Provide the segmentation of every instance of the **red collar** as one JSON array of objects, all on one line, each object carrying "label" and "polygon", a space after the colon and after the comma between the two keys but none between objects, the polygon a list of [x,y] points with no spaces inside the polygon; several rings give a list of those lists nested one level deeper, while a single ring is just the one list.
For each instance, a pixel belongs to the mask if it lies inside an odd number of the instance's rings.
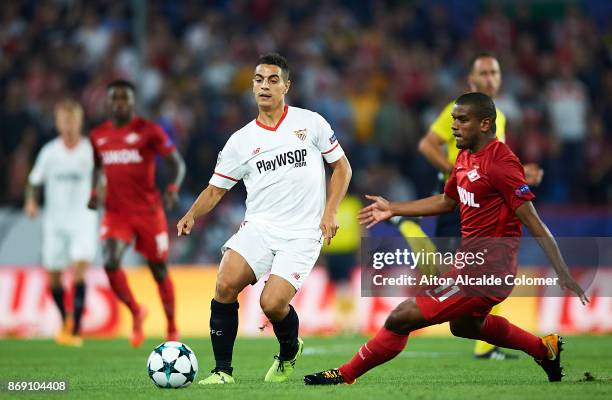
[{"label": "red collar", "polygon": [[285,118],[288,112],[288,105],[284,105],[284,111],[281,117],[275,126],[273,127],[268,126],[262,123],[256,118],[256,124],[260,127],[267,130],[272,131],[276,131],[281,124]]}]

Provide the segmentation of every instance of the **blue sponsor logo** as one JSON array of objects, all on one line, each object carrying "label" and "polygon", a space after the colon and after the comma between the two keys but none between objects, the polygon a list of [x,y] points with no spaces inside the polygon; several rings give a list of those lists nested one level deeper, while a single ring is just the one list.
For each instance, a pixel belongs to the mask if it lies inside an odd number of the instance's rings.
[{"label": "blue sponsor logo", "polygon": [[527,194],[531,192],[529,186],[526,184],[524,184],[515,190],[515,195],[518,197],[523,197],[527,195]]},{"label": "blue sponsor logo", "polygon": [[333,133],[331,137],[329,139],[330,144],[333,145],[337,140],[335,133]]}]

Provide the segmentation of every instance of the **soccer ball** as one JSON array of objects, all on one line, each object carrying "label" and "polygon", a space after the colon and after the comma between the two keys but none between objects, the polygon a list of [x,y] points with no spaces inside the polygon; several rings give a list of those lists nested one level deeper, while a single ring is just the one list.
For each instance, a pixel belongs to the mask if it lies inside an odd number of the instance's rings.
[{"label": "soccer ball", "polygon": [[172,341],[168,341],[157,346],[150,355],[147,362],[148,375],[155,385],[161,388],[180,388],[189,386],[194,380],[197,374],[198,368],[198,363],[194,352],[186,345],[180,342]]}]

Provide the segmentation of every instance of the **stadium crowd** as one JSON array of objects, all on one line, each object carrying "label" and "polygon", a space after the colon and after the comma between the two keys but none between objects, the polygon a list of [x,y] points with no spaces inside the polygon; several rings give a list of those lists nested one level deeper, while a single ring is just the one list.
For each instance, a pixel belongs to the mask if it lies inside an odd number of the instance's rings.
[{"label": "stadium crowd", "polygon": [[[609,2],[593,0],[581,3],[545,2],[509,4],[440,0],[424,2],[366,1],[307,1],[148,1],[144,37],[133,32],[131,2],[63,0],[31,1],[6,0],[0,12],[0,205],[21,207],[25,182],[39,147],[53,137],[53,105],[62,98],[71,97],[84,104],[88,128],[104,120],[106,84],[117,77],[133,80],[137,84],[140,113],[160,123],[174,140],[186,160],[188,171],[177,216],[188,206],[210,178],[220,149],[230,134],[257,115],[251,91],[253,64],[259,55],[274,50],[288,57],[292,71],[289,104],[316,110],[331,123],[353,166],[353,192],[373,191],[394,199],[427,195],[436,187],[436,173],[417,151],[417,142],[445,104],[466,90],[467,65],[473,55],[484,50],[495,52],[501,63],[503,78],[502,91],[496,102],[508,117],[508,142],[524,162],[538,163],[545,171],[543,183],[535,191],[540,202],[564,204],[609,204],[612,199],[612,7]],[[234,189],[191,240],[174,243],[173,260],[217,261],[219,247],[235,229],[243,215],[243,189]]]}]

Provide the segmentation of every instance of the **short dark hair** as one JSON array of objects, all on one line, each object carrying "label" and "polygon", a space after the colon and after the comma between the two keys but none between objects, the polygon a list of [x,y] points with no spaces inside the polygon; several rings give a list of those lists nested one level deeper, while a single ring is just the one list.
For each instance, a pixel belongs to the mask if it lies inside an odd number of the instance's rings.
[{"label": "short dark hair", "polygon": [[460,105],[468,105],[472,107],[472,110],[476,117],[480,120],[487,118],[491,119],[491,132],[495,133],[496,129],[496,107],[491,97],[481,92],[470,92],[462,95],[456,99],[455,104]]},{"label": "short dark hair", "polygon": [[257,60],[256,67],[262,64],[275,65],[281,68],[282,75],[284,80],[289,80],[289,76],[290,72],[288,63],[285,57],[277,53],[269,53],[264,55],[263,55]]},{"label": "short dark hair", "polygon": [[115,88],[126,88],[132,90],[133,93],[136,93],[136,89],[133,83],[127,80],[123,79],[117,79],[110,82],[107,86],[107,91],[108,91]]},{"label": "short dark hair", "polygon": [[483,51],[478,53],[477,53],[471,57],[469,64],[468,69],[470,73],[473,71],[476,61],[482,58],[493,58],[497,60],[499,60],[498,59],[495,53],[488,51]]}]

